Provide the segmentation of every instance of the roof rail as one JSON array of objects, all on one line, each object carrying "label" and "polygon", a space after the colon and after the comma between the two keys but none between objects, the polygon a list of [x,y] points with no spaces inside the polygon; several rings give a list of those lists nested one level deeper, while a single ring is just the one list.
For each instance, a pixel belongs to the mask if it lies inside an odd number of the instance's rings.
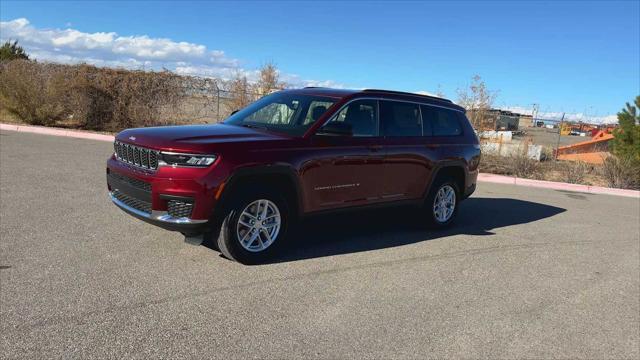
[{"label": "roof rail", "polygon": [[425,95],[414,93],[398,91],[389,90],[377,89],[364,89],[363,92],[382,92],[391,94],[406,95],[427,98],[446,102],[450,103],[454,103],[450,100],[445,98],[441,98],[436,96]]}]

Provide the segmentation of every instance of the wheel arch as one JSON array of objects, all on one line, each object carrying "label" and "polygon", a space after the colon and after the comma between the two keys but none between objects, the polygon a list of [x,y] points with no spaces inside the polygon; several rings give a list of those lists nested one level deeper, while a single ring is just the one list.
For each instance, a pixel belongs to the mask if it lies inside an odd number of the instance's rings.
[{"label": "wheel arch", "polygon": [[460,199],[462,199],[464,195],[466,187],[466,183],[467,173],[465,164],[461,162],[455,161],[453,162],[449,162],[443,163],[434,169],[433,174],[424,194],[423,197],[425,199],[427,198],[435,181],[440,177],[449,176],[453,178],[458,186],[458,188]]},{"label": "wheel arch", "polygon": [[230,205],[235,193],[245,186],[249,186],[253,183],[260,181],[260,185],[265,186],[271,186],[283,193],[288,202],[291,207],[291,213],[298,217],[302,208],[301,203],[302,199],[301,188],[295,170],[288,165],[282,164],[275,164],[273,165],[265,165],[244,167],[236,170],[225,183],[221,194],[217,202],[214,210],[212,216],[219,214],[225,214]]}]

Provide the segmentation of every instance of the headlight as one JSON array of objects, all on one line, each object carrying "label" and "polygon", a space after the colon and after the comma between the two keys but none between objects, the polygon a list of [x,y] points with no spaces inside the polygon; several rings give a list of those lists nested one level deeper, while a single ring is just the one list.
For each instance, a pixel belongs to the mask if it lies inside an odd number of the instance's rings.
[{"label": "headlight", "polygon": [[175,153],[161,152],[161,160],[159,161],[159,165],[179,166],[200,167],[205,167],[211,165],[217,159],[217,155],[209,155],[187,154]]}]

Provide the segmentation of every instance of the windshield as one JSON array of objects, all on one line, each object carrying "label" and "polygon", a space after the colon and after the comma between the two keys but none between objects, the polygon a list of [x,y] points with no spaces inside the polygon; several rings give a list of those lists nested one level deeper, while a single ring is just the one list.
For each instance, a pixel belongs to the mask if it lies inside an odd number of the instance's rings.
[{"label": "windshield", "polygon": [[264,97],[253,103],[229,117],[223,123],[239,126],[262,128],[291,135],[297,136],[301,135],[313,124],[335,103],[335,99],[317,96],[294,94],[280,93],[276,93]]}]

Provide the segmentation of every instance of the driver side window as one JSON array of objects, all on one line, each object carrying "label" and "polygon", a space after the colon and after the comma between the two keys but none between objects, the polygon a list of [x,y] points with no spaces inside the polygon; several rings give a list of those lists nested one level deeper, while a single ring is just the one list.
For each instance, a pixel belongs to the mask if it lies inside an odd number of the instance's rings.
[{"label": "driver side window", "polygon": [[377,100],[356,100],[344,108],[335,116],[331,119],[329,123],[334,122],[338,122],[350,125],[352,129],[354,137],[374,137],[379,135],[378,125]]}]

